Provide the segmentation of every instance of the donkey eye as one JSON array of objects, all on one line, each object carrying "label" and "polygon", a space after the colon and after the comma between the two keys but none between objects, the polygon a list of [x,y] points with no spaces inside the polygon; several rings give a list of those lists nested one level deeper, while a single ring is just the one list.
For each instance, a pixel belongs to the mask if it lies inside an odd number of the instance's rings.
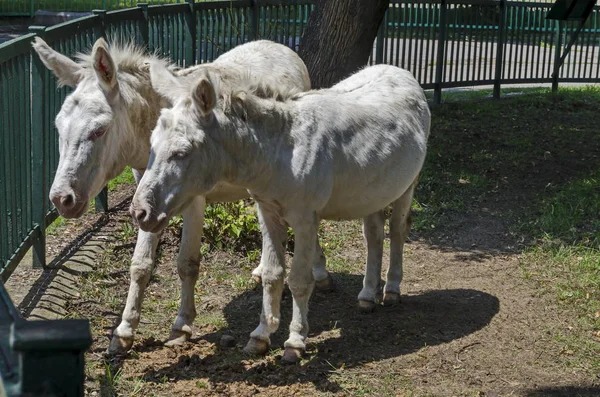
[{"label": "donkey eye", "polygon": [[185,158],[188,154],[188,152],[186,151],[176,151],[171,155],[171,159],[176,160],[180,160]]},{"label": "donkey eye", "polygon": [[95,130],[90,134],[89,139],[94,140],[99,138],[104,135],[107,131],[107,128],[99,128]]}]

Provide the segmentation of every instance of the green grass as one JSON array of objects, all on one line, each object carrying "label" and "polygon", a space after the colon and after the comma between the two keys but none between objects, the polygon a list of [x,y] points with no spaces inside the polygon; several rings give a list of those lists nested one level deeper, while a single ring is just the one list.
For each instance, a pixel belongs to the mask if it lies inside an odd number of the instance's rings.
[{"label": "green grass", "polygon": [[[484,206],[509,222],[511,234],[520,246],[523,275],[537,284],[540,290],[553,294],[564,310],[574,313],[576,319],[569,330],[557,334],[556,338],[572,356],[571,365],[588,367],[596,372],[600,367],[600,205],[600,161],[598,147],[597,109],[600,102],[600,89],[595,87],[561,89],[554,97],[547,88],[504,90],[511,98],[498,101],[491,100],[491,90],[457,92],[444,95],[445,104],[433,109],[433,123],[428,155],[414,202],[414,228],[425,236],[434,235],[435,230]],[[512,200],[513,204],[498,207],[496,196],[511,194],[521,199]]]},{"label": "green grass", "polygon": [[118,176],[110,181],[109,182],[107,187],[109,192],[115,190],[119,186],[123,184],[127,184],[131,185],[135,184],[135,180],[132,171],[131,167],[127,166],[123,172]]}]

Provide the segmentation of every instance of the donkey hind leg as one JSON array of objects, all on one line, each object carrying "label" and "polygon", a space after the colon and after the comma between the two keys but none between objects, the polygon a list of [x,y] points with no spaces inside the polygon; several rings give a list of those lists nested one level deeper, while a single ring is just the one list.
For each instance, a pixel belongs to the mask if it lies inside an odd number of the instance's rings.
[{"label": "donkey hind leg", "polygon": [[284,286],[285,270],[285,250],[284,246],[287,236],[286,226],[282,221],[276,209],[270,208],[269,203],[258,204],[258,215],[263,239],[261,261],[261,274],[263,289],[263,299],[259,325],[250,335],[250,339],[243,351],[250,354],[266,354],[270,345],[270,335],[278,329],[280,321],[280,305]]},{"label": "donkey hind leg", "polygon": [[[334,290],[334,286],[332,277],[326,269],[326,258],[317,238],[316,245],[315,257],[313,261],[313,273],[316,283],[315,288],[322,292],[330,292]],[[262,265],[258,265],[252,272],[252,278],[257,283],[261,283],[262,273]],[[264,246],[263,251],[264,253]]]},{"label": "donkey hind leg", "polygon": [[133,343],[135,331],[139,324],[143,296],[151,275],[155,258],[155,254],[159,239],[159,235],[138,230],[138,236],[130,268],[130,285],[125,308],[123,312],[121,322],[114,332],[107,353],[111,355],[125,353],[130,349]]},{"label": "donkey hind leg", "polygon": [[381,273],[383,250],[384,226],[385,218],[383,210],[381,210],[363,218],[363,232],[367,245],[367,260],[364,280],[363,281],[363,288],[358,296],[358,308],[360,312],[367,313],[372,312],[381,299]]},{"label": "donkey hind leg", "polygon": [[295,249],[288,279],[288,283],[293,299],[293,316],[289,327],[290,331],[289,336],[284,345],[285,349],[282,359],[282,363],[297,363],[306,349],[305,342],[309,331],[308,318],[308,305],[315,283],[312,268],[317,244],[315,244],[318,227],[318,219],[315,212],[314,213],[288,214],[295,236]]},{"label": "donkey hind leg", "polygon": [[416,180],[403,195],[392,204],[392,214],[390,218],[390,263],[387,274],[387,278],[384,290],[384,296],[383,301],[384,305],[392,305],[400,302],[400,284],[402,280],[403,272],[403,248],[411,227],[411,207],[414,190],[416,185]]},{"label": "donkey hind leg", "polygon": [[200,258],[200,252],[204,219],[205,199],[203,196],[198,196],[192,202],[183,212],[183,226],[180,250],[177,259],[177,267],[182,286],[181,293],[181,303],[177,317],[172,327],[169,339],[164,345],[168,346],[181,345],[191,338],[192,334],[192,325],[196,315],[194,292],[195,286],[198,278]]},{"label": "donkey hind leg", "polygon": [[318,236],[316,242],[316,248],[314,252],[314,258],[312,264],[312,273],[315,280],[315,289],[321,292],[330,292],[334,290],[334,283],[332,278],[330,274],[326,269],[326,258],[323,251],[321,245],[320,247]]},{"label": "donkey hind leg", "polygon": [[[114,330],[112,339],[106,352],[111,355],[125,353],[130,349],[133,343],[135,332],[139,324],[142,300],[153,269],[155,254],[159,239],[159,235],[154,234],[138,230],[138,235],[136,244],[130,267],[130,285],[126,303],[119,326]],[[134,169],[133,173],[137,184],[140,181],[144,172]]]}]

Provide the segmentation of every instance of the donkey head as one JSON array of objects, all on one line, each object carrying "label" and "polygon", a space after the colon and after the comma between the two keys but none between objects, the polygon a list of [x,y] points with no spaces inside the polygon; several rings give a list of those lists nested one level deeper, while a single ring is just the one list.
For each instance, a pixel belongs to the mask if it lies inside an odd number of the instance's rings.
[{"label": "donkey head", "polygon": [[124,129],[128,128],[127,111],[121,103],[120,92],[116,65],[104,40],[100,39],[94,44],[90,57],[82,56],[82,60],[78,63],[52,49],[41,38],[36,38],[33,47],[46,67],[53,72],[58,79],[58,86],[69,86],[75,89],[66,99],[54,121],[59,135],[59,163],[50,192],[50,199],[56,207],[61,215],[68,218],[76,218],[86,212],[89,200],[100,192],[109,179],[117,175],[124,169],[126,163],[120,164],[120,147]]},{"label": "donkey head", "polygon": [[213,110],[217,104],[217,95],[213,80],[209,73],[203,72],[195,78],[190,90],[189,78],[177,77],[167,70],[163,64],[156,62],[149,67],[153,88],[173,104],[172,109],[163,109],[151,137],[151,148],[150,157],[146,171],[139,184],[131,206],[131,214],[143,230],[155,233],[163,229],[171,217],[181,212],[197,194],[206,194],[217,183],[221,174],[222,156],[214,136],[223,128]]}]

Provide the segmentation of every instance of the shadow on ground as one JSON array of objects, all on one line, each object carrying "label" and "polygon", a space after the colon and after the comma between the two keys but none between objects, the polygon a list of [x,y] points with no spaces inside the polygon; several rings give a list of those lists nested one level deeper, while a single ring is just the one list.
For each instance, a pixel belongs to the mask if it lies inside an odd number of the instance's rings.
[{"label": "shadow on ground", "polygon": [[[208,377],[215,383],[245,382],[261,386],[294,384],[300,382],[312,382],[321,391],[340,391],[339,386],[329,380],[329,375],[342,366],[347,370],[384,359],[399,358],[427,346],[439,345],[461,338],[485,327],[499,311],[499,302],[497,298],[484,292],[469,289],[433,290],[417,295],[404,296],[401,305],[389,308],[380,307],[374,313],[365,315],[357,313],[355,294],[361,289],[362,277],[357,275],[334,274],[337,290],[334,294],[313,294],[310,305],[309,360],[300,367],[280,367],[279,358],[247,368],[244,363],[244,356],[241,350],[250,333],[258,324],[262,293],[260,289],[248,291],[234,298],[224,309],[224,315],[229,327],[200,338],[217,343],[223,333],[235,336],[239,346],[230,350],[223,349],[204,358],[196,354],[180,354],[177,362],[163,368],[153,368],[145,373],[144,380],[151,382],[159,382],[163,379],[191,379]],[[272,349],[281,348],[288,332],[288,325],[291,319],[291,293],[285,292],[282,304],[282,320],[280,328],[272,337]]]},{"label": "shadow on ground", "polygon": [[556,387],[542,388],[528,391],[526,395],[528,397],[596,397],[600,396],[600,387],[596,386],[586,387],[582,387],[569,386],[565,387]]},{"label": "shadow on ground", "polygon": [[[49,295],[49,286],[54,282],[61,293],[68,295],[74,292],[68,285],[63,285],[61,272],[78,276],[82,275],[80,272],[64,266],[65,263],[71,260],[78,262],[75,256],[87,256],[86,263],[80,263],[83,265],[88,266],[96,260],[94,256],[81,250],[83,246],[95,237],[102,236],[109,238],[113,237],[103,230],[110,220],[109,214],[104,214],[87,229],[76,237],[70,244],[61,250],[47,266],[42,273],[34,283],[19,305],[22,314],[25,318],[46,319],[36,316],[30,316],[33,310],[39,306],[40,301]],[[111,208],[109,212],[113,212],[122,211],[128,207],[130,199],[127,198]],[[64,308],[57,308],[56,315],[65,316],[61,309]],[[46,306],[45,310],[53,311],[51,307]],[[68,284],[68,280],[64,280],[64,284]],[[66,298],[62,296],[58,298]]]}]

